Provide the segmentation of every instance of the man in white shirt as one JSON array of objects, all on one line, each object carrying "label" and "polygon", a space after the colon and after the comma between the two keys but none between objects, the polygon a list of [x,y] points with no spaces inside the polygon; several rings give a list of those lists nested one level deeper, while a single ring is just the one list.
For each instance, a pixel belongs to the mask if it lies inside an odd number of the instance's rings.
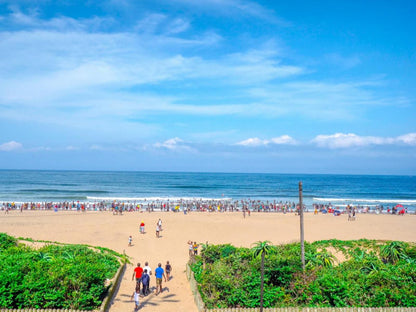
[{"label": "man in white shirt", "polygon": [[152,271],[150,267],[148,266],[148,262],[145,262],[145,266],[143,268],[144,271],[146,269],[148,274],[151,275],[152,275]]}]

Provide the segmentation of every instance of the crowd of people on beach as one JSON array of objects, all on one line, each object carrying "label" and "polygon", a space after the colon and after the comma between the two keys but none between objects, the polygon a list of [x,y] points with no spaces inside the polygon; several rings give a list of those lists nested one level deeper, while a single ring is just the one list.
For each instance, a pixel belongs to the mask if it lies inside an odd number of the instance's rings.
[{"label": "crowd of people on beach", "polygon": [[[243,212],[245,218],[245,213],[258,212],[299,213],[300,207],[296,202],[274,200],[270,201],[247,199],[238,200],[222,199],[187,199],[171,200],[154,200],[137,202],[133,201],[106,201],[88,202],[74,201],[52,202],[3,202],[1,206],[1,210],[7,213],[11,210],[41,210],[64,211],[77,211],[81,212],[92,211],[110,211],[115,215],[121,215],[125,212],[152,212],[156,211],[169,212],[182,212],[186,214],[190,212]],[[304,212],[324,213],[347,214],[351,206],[356,213],[396,214],[400,215],[409,213],[407,208],[399,204],[385,207],[383,205],[367,206],[355,204],[334,205],[330,203],[313,203],[312,206],[303,206]]]},{"label": "crowd of people on beach", "polygon": [[[150,213],[155,211],[180,213],[206,212],[210,213],[237,212],[243,213],[244,218],[252,212],[281,213],[292,213],[297,214],[301,211],[300,205],[294,202],[282,201],[240,200],[232,201],[228,199],[217,200],[191,199],[174,201],[166,200],[162,201],[134,202],[113,201],[85,202],[75,201],[53,202],[3,202],[0,207],[6,214],[12,211],[18,211],[22,213],[27,210],[52,211],[76,211],[80,212],[93,211],[112,212],[113,215],[123,215],[123,213],[146,212]],[[132,281],[135,281],[135,287],[130,299],[134,301],[136,311],[140,309],[141,299],[153,294],[157,296],[165,291],[169,291],[169,287],[163,287],[163,282],[167,283],[171,280],[172,266],[168,260],[163,266],[161,262],[157,262],[157,268],[153,271],[147,260],[142,268],[140,261],[132,273]],[[354,221],[357,213],[392,214],[403,215],[408,213],[407,208],[399,204],[385,207],[382,205],[368,206],[347,204],[342,206],[334,205],[330,203],[313,203],[309,208],[305,205],[301,208],[306,212],[312,212],[316,214],[333,214],[337,216],[348,213],[348,221]],[[193,257],[198,255],[199,244],[195,241],[188,240],[187,244],[189,256]],[[158,240],[163,230],[161,217],[155,224],[155,235]],[[138,224],[139,230],[139,235],[146,235],[145,222],[141,220]],[[128,248],[133,246],[133,237],[131,234],[128,238]],[[154,286],[151,287],[153,273],[155,277]]]}]

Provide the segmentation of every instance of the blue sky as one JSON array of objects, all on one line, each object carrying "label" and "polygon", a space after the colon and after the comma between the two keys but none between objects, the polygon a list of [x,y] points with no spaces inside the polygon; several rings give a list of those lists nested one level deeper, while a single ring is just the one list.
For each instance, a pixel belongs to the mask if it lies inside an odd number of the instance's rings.
[{"label": "blue sky", "polygon": [[56,169],[308,173],[416,174],[416,4],[412,1],[306,1],[183,0],[149,1],[118,0],[100,1],[0,1],[0,169]]}]

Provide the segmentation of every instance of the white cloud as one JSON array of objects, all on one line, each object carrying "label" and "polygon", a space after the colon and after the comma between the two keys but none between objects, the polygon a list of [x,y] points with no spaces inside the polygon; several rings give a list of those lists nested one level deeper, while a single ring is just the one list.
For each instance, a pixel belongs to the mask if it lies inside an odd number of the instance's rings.
[{"label": "white cloud", "polygon": [[[9,61],[0,63],[1,72],[0,77],[0,101],[7,104],[1,111],[2,115],[10,119],[22,118],[22,111],[29,112],[31,107],[46,108],[26,115],[25,119],[42,120],[63,120],[60,112],[65,110],[65,115],[81,122],[92,114],[97,120],[110,119],[114,116],[140,115],[144,112],[169,112],[181,114],[219,116],[229,115],[273,117],[294,114],[323,119],[353,119],[370,105],[385,105],[395,101],[377,96],[368,86],[368,82],[355,83],[337,83],[306,81],[274,83],[276,79],[292,78],[307,72],[302,66],[284,64],[279,53],[279,46],[272,40],[254,49],[211,58],[206,58],[189,53],[197,47],[212,47],[222,40],[218,34],[208,32],[197,37],[183,38],[175,35],[190,28],[189,22],[179,18],[173,19],[161,14],[150,14],[141,21],[152,20],[155,28],[160,28],[165,22],[174,25],[174,31],[144,33],[114,32],[110,33],[90,31],[93,21],[72,21],[82,24],[76,28],[62,16],[61,26],[72,31],[57,31],[58,18],[53,22],[43,20],[43,28],[29,31],[0,32],[0,58]],[[163,97],[157,94],[134,93],[129,90],[138,86],[149,86],[171,82],[194,84],[228,86],[231,94],[245,95],[232,102],[218,104],[213,100],[204,105],[188,94],[182,99]],[[40,22],[38,18],[18,12],[18,20],[27,24]]]},{"label": "white cloud", "polygon": [[160,142],[153,144],[153,147],[160,149],[164,149],[172,151],[182,151],[195,152],[196,150],[187,144],[181,139],[177,137],[173,138],[172,138],[160,143]]},{"label": "white cloud", "polygon": [[187,78],[212,80],[216,83],[220,82],[225,85],[247,85],[251,87],[258,86],[275,79],[280,79],[297,76],[302,74],[306,71],[303,67],[294,65],[285,65],[279,55],[279,48],[272,42],[268,42],[263,45],[256,48],[241,52],[220,56],[215,59],[205,59],[198,57],[183,59],[183,64],[188,66],[189,70],[185,72]]},{"label": "white cloud", "polygon": [[[1,110],[2,116],[11,119],[21,119],[41,121],[49,119],[61,122],[70,119],[75,120],[80,124],[88,119],[89,124],[91,115],[98,121],[117,116],[137,115],[143,112],[172,112],[180,114],[207,115],[253,114],[260,115],[279,115],[281,110],[277,105],[260,103],[244,104],[181,104],[181,100],[154,95],[136,94],[127,90],[133,87],[173,81],[195,82],[233,84],[237,87],[244,84],[256,85],[272,79],[296,75],[302,72],[301,67],[282,65],[275,48],[271,42],[257,49],[225,56],[214,59],[205,59],[201,57],[186,57],[181,54],[166,54],[167,50],[188,50],[200,45],[215,45],[218,40],[217,34],[206,34],[199,38],[187,39],[164,35],[141,35],[133,33],[89,33],[84,31],[58,32],[54,30],[34,30],[30,31],[0,32],[0,58],[9,61],[0,63],[3,74],[0,74],[0,101],[7,104]],[[178,26],[187,22],[177,21]]]},{"label": "white cloud", "polygon": [[168,34],[176,34],[181,33],[189,29],[190,27],[190,22],[181,18],[176,18],[178,19],[173,20],[168,27]]},{"label": "white cloud", "polygon": [[272,84],[266,83],[259,87],[254,87],[248,90],[250,96],[257,99],[266,114],[274,116],[281,115],[294,114],[311,118],[323,120],[353,120],[359,118],[366,111],[376,106],[405,105],[410,103],[409,99],[404,98],[380,96],[376,91],[376,87],[380,87],[380,81],[367,80],[356,82],[345,82],[341,83],[331,82],[313,81],[297,80],[299,81],[286,82],[279,84]]},{"label": "white cloud", "polygon": [[289,22],[283,19],[276,16],[275,12],[264,7],[257,3],[253,1],[241,0],[206,0],[202,1],[186,0],[175,0],[173,1],[191,6],[195,8],[199,8],[210,11],[214,11],[221,14],[226,15],[232,15],[237,17],[246,16],[250,16],[282,26],[287,26],[291,25]]},{"label": "white cloud", "polygon": [[374,137],[360,137],[355,134],[351,133],[347,134],[341,133],[337,133],[332,135],[317,135],[311,142],[316,143],[319,147],[340,148],[346,148],[356,146],[362,146],[367,145],[373,143],[382,143]]},{"label": "white cloud", "polygon": [[262,140],[256,137],[254,138],[250,138],[237,143],[236,144],[236,145],[249,146],[258,146],[267,145],[267,141],[266,140]]},{"label": "white cloud", "polygon": [[331,135],[319,135],[314,138],[311,142],[315,144],[320,147],[336,148],[340,148],[361,147],[373,145],[388,145],[395,144],[416,145],[416,133],[411,133],[404,135],[396,137],[387,137],[365,136],[361,136],[351,133],[346,134],[342,133],[336,133]]},{"label": "white cloud", "polygon": [[397,141],[402,142],[405,144],[410,145],[416,145],[416,133],[410,133],[397,137]]},{"label": "white cloud", "polygon": [[[280,45],[270,41],[255,47],[224,55],[221,44],[227,39],[211,31],[192,35],[191,22],[182,18],[175,18],[162,14],[149,14],[142,19],[134,30],[105,32],[97,30],[107,21],[97,18],[80,20],[65,17],[43,20],[35,15],[27,15],[16,10],[6,20],[22,26],[16,31],[0,31],[0,116],[5,120],[57,124],[70,131],[87,129],[92,142],[116,141],[120,136],[133,143],[139,138],[163,135],[163,118],[152,118],[154,125],[146,119],[147,115],[170,114],[204,116],[251,116],[269,118],[280,116],[299,115],[323,119],[356,119],[360,112],[372,105],[387,105],[395,101],[378,96],[367,81],[342,83],[293,80],[298,76],[307,73],[308,69],[298,64],[287,64],[279,51]],[[246,146],[265,146],[275,144],[297,144],[289,135],[268,139],[251,138],[236,144]],[[210,2],[242,10],[257,9],[257,13],[268,14],[253,2],[234,0],[211,0]],[[190,145],[174,138],[153,146],[169,150],[191,149]],[[348,138],[352,143],[345,143],[348,139],[332,139],[335,143],[322,143],[326,138],[319,138],[319,144],[328,146],[368,144],[361,138]],[[415,145],[414,137],[406,135],[396,139],[404,144]],[[201,93],[195,96],[192,89],[201,86]],[[367,142],[377,142],[377,138],[366,138]],[[237,141],[233,136],[228,142]],[[177,84],[172,89],[170,84]],[[190,85],[191,92],[186,91]],[[221,91],[225,86],[227,91]]]},{"label": "white cloud", "polygon": [[289,144],[290,145],[296,144],[296,140],[295,140],[291,137],[287,135],[281,135],[283,136],[273,138],[269,140],[264,139],[260,139],[256,137],[247,139],[240,142],[236,143],[236,145],[247,146],[265,146],[274,144],[277,145]]},{"label": "white cloud", "polygon": [[164,147],[163,148],[171,149],[173,149],[177,148],[178,144],[184,143],[182,142],[184,141],[179,138],[175,137],[167,140],[161,143],[158,142],[153,145],[158,148]]},{"label": "white cloud", "polygon": [[97,30],[103,26],[114,22],[112,18],[104,18],[95,16],[91,18],[85,19],[76,19],[64,16],[60,16],[59,18],[54,18],[47,20],[39,19],[36,12],[31,14],[26,14],[22,12],[16,7],[10,7],[13,13],[3,18],[10,24],[15,25],[20,27],[24,27],[34,29],[45,29],[63,31],[74,31]]},{"label": "white cloud", "polygon": [[0,145],[0,151],[10,152],[11,151],[18,150],[23,148],[23,145],[21,143],[14,141],[9,141],[11,142],[4,143]]},{"label": "white cloud", "polygon": [[270,143],[277,144],[290,144],[292,145],[298,143],[293,138],[288,135],[282,135],[282,136],[270,139]]},{"label": "white cloud", "polygon": [[159,26],[162,22],[166,20],[167,16],[163,14],[151,13],[146,16],[137,22],[137,24],[135,28],[136,31],[143,33],[152,33],[156,32]]}]

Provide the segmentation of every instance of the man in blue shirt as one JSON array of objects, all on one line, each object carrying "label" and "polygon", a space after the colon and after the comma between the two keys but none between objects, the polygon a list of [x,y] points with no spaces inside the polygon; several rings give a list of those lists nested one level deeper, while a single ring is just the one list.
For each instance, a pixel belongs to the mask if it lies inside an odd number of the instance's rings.
[{"label": "man in blue shirt", "polygon": [[164,271],[165,270],[161,267],[161,263],[159,263],[158,266],[159,267],[155,269],[156,283],[156,295],[157,295],[163,291],[162,288],[162,277],[163,277],[166,283],[166,277]]}]

